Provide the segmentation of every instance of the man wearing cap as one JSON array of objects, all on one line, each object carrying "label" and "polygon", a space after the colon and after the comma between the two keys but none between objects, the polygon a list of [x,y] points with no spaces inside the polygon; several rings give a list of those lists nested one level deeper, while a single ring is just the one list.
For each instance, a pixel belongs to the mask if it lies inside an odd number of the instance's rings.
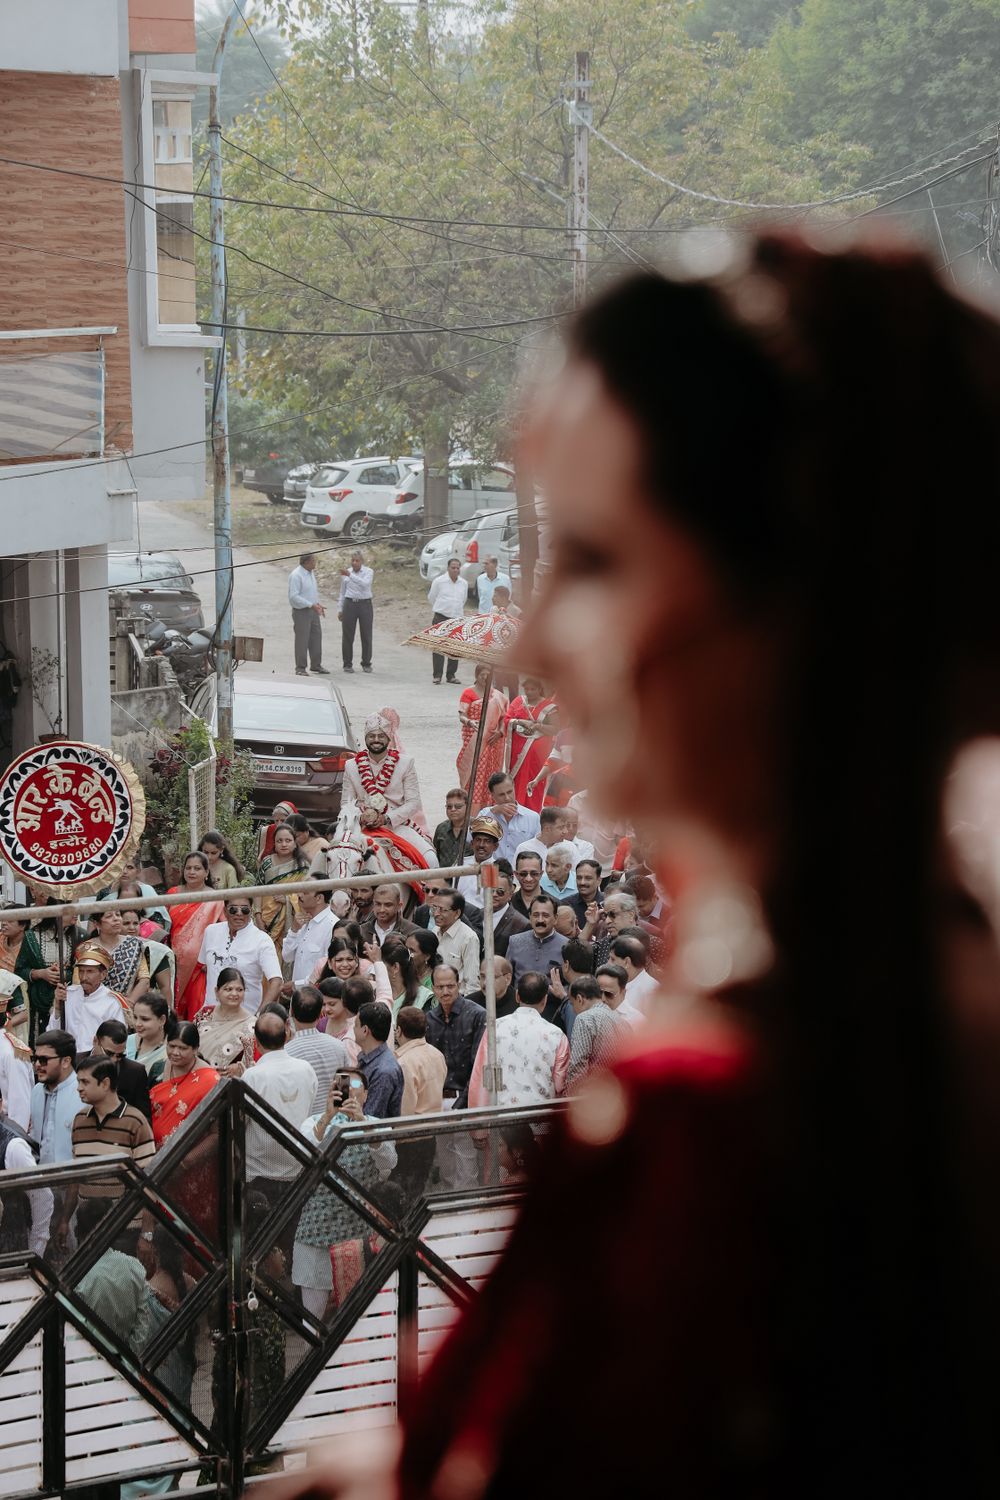
[{"label": "man wearing cap", "polygon": [[362,828],[386,826],[405,832],[407,825],[428,839],[418,779],[412,756],[403,753],[395,743],[394,727],[390,719],[382,712],[371,715],[365,722],[365,749],[348,762],[344,771],[343,798],[345,802],[353,800],[358,804]]},{"label": "man wearing cap", "polygon": [[[502,832],[499,823],[493,815],[480,813],[471,821],[470,832],[473,858],[478,866],[494,863]],[[479,875],[466,875],[458,878],[457,889],[467,901],[479,901]]]},{"label": "man wearing cap", "polygon": [[99,944],[91,943],[78,952],[75,959],[79,983],[56,986],[54,1009],[61,1013],[63,1028],[74,1037],[78,1053],[89,1055],[94,1049],[94,1040],[97,1029],[103,1022],[111,1020],[124,1021],[125,1012],[122,1000],[104,983],[112,960],[106,950]]}]

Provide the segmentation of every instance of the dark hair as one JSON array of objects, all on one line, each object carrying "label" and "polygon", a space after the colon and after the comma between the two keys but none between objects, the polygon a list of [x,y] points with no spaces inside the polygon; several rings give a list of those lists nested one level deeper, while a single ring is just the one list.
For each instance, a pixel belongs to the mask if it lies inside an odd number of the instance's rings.
[{"label": "dark hair", "polygon": [[627,972],[620,964],[608,963],[597,968],[595,978],[608,977],[614,979],[619,988],[624,990],[629,981]]},{"label": "dark hair", "polygon": [[322,1012],[323,997],[318,988],[310,985],[304,985],[293,989],[290,1007],[293,1020],[309,1026],[315,1025]]},{"label": "dark hair", "polygon": [[468,802],[468,792],[463,788],[457,787],[450,789],[446,794],[445,799],[446,803],[449,799],[456,798],[460,799],[464,802]]},{"label": "dark hair", "polygon": [[431,964],[437,956],[439,947],[439,940],[437,934],[427,929],[417,927],[417,931],[407,936],[413,938],[424,955]]},{"label": "dark hair", "polygon": [[290,815],[285,821],[286,825],[296,834],[307,833],[312,833],[312,828],[305,816],[297,812]]},{"label": "dark hair", "polygon": [[540,826],[550,826],[563,820],[563,811],[562,807],[547,806],[541,810],[540,817]]},{"label": "dark hair", "polygon": [[351,919],[341,919],[333,925],[331,941],[337,938],[349,938],[359,955],[363,952],[364,936],[360,924]]},{"label": "dark hair", "polygon": [[126,1043],[129,1035],[128,1029],[124,1022],[116,1020],[108,1020],[103,1022],[96,1028],[95,1039],[106,1038],[112,1041],[117,1045],[122,1045]]},{"label": "dark hair", "polygon": [[320,981],[318,988],[322,995],[331,998],[336,998],[340,999],[342,997],[345,981],[335,977],[329,977]]},{"label": "dark hair", "polygon": [[83,1057],[77,1064],[77,1074],[88,1073],[98,1082],[109,1081],[111,1085],[112,1091],[116,1089],[119,1072],[119,1064],[117,1060],[109,1058],[104,1053],[92,1053]]},{"label": "dark hair", "polygon": [[[332,892],[328,887],[318,892],[322,896],[325,903],[328,904],[332,896]],[[325,875],[318,873],[313,873],[308,878],[314,881],[319,881],[327,879]]]},{"label": "dark hair", "polygon": [[56,1056],[60,1058],[68,1057],[75,1058],[77,1048],[75,1036],[64,1030],[55,1028],[43,1032],[35,1038],[34,1048],[44,1045],[52,1048]]},{"label": "dark hair", "polygon": [[540,869],[544,869],[544,862],[541,855],[534,850],[524,850],[515,854],[515,867],[520,867],[523,860],[529,859],[533,859],[538,861]]},{"label": "dark hair", "polygon": [[498,872],[506,876],[510,881],[514,881],[514,871],[511,862],[506,857],[497,857],[493,863]]},{"label": "dark hair", "polygon": [[454,890],[446,890],[437,893],[439,899],[447,899],[450,910],[458,912],[460,916],[464,914],[466,907],[466,902],[464,896],[460,893]]},{"label": "dark hair", "polygon": [[651,935],[643,928],[636,926],[624,927],[617,935],[617,938],[630,938],[640,943],[648,959],[652,944]]},{"label": "dark hair", "polygon": [[637,968],[642,969],[646,967],[647,959],[647,952],[643,944],[635,938],[619,935],[613,942],[611,946],[611,954],[616,958],[627,959]]},{"label": "dark hair", "polygon": [[[357,1016],[364,1005],[374,1002],[374,988],[368,979],[358,976],[354,976],[344,981],[340,999],[344,1007],[350,1014]],[[388,1007],[383,1007],[389,1014]]]},{"label": "dark hair", "polygon": [[492,792],[497,786],[506,781],[512,780],[510,772],[501,770],[493,773],[489,778],[488,783],[488,789]]},{"label": "dark hair", "polygon": [[427,1018],[423,1010],[411,1005],[407,1005],[400,1008],[396,1018],[396,1023],[403,1035],[408,1040],[418,1039],[426,1036]]},{"label": "dark hair", "polygon": [[538,1144],[530,1124],[522,1120],[507,1121],[499,1127],[499,1133],[515,1164],[522,1171],[527,1171],[531,1166],[538,1152]]},{"label": "dark hair", "polygon": [[[783,1160],[796,1205],[782,1242],[800,1290],[774,1340],[784,1353],[786,1411],[799,1417],[791,1436],[800,1453],[820,1451],[832,1409],[851,1437],[826,1485],[833,1492],[863,1450],[900,1456],[893,1486],[939,1488],[949,1459],[983,1430],[997,1326],[991,1290],[973,1271],[970,1220],[980,1214],[968,1154],[992,1128],[961,1093],[956,1026],[946,986],[940,805],[947,769],[960,745],[998,729],[995,569],[1000,521],[992,474],[939,513],[956,452],[976,451],[1000,409],[1000,332],[991,317],[948,291],[923,254],[897,244],[824,249],[790,232],[771,231],[750,242],[744,267],[723,285],[637,275],[582,313],[571,334],[574,353],[597,368],[611,399],[632,418],[641,447],[640,482],[652,503],[702,546],[727,586],[735,609],[780,621],[787,652],[770,736],[778,757],[769,872],[760,894],[779,960],[766,997],[746,996],[772,1047],[769,1084],[774,1119],[784,1121]],[[831,954],[830,933],[855,931],[851,954]],[[922,514],[938,515],[929,531],[913,523]],[[725,441],[718,442],[718,412],[727,413]],[[651,357],[670,338],[670,359]],[[874,915],[858,933],[857,912]],[[901,428],[920,437],[900,445]]]},{"label": "dark hair", "polygon": [[[297,871],[306,871],[309,867],[309,862],[302,853],[295,840],[292,860]],[[275,826],[274,837],[283,830],[289,832],[294,842],[296,830],[287,820]]]},{"label": "dark hair", "polygon": [[266,1006],[257,1016],[254,1026],[254,1034],[258,1044],[263,1051],[277,1051],[286,1045],[286,1035],[287,1015],[281,1007],[274,1009]]},{"label": "dark hair", "polygon": [[184,870],[191,859],[200,862],[206,874],[206,884],[214,890],[214,881],[211,874],[209,862],[206,855],[200,849],[190,851],[181,862],[181,885],[184,885]]},{"label": "dark hair", "polygon": [[386,965],[393,964],[398,966],[403,984],[404,1006],[412,1006],[420,987],[412,957],[402,937],[390,935],[382,946],[382,960]]},{"label": "dark hair", "polygon": [[309,561],[314,560],[316,554],[310,550],[299,555],[299,566],[303,565]]},{"label": "dark hair", "polygon": [[146,994],[138,998],[133,1005],[133,1014],[135,1006],[141,1004],[147,1007],[156,1018],[164,1022],[164,1035],[165,1041],[169,1041],[176,1035],[177,1027],[177,1018],[166,999],[158,991],[150,990]]},{"label": "dark hair", "polygon": [[539,891],[532,899],[529,907],[529,911],[539,904],[547,904],[551,906],[554,913],[558,910],[558,903],[552,896],[545,892]]},{"label": "dark hair", "polygon": [[245,978],[242,973],[237,967],[232,966],[228,966],[219,971],[216,983],[216,991],[224,985],[237,980],[241,983],[245,992],[246,986]]},{"label": "dark hair", "polygon": [[588,867],[594,870],[600,880],[603,870],[601,863],[594,859],[586,858],[577,862],[575,869],[578,870],[583,867]]},{"label": "dark hair", "polygon": [[594,970],[594,951],[592,945],[588,944],[577,939],[570,939],[565,945],[562,951],[562,960],[579,974],[592,975]]},{"label": "dark hair", "polygon": [[21,927],[23,931],[30,926],[30,919],[24,919],[17,917],[13,917],[9,914],[18,909],[16,905],[12,903],[8,903],[2,908],[0,908],[0,920],[16,921]]},{"label": "dark hair", "polygon": [[334,959],[343,953],[348,953],[360,964],[360,958],[359,949],[352,939],[346,936],[335,935],[331,940],[327,952],[327,967],[332,973],[332,964]]},{"label": "dark hair", "polygon": [[368,1029],[378,1042],[386,1042],[390,1033],[392,1021],[390,1008],[381,1002],[369,1001],[362,1005],[358,1013],[358,1018],[362,1026]]},{"label": "dark hair", "polygon": [[[143,894],[137,881],[122,881],[119,885],[116,893],[117,899],[133,899],[129,893],[134,893],[134,897],[142,897]],[[131,908],[140,915],[142,909]],[[96,917],[98,913],[92,914]]]},{"label": "dark hair", "polygon": [[180,1023],[170,1040],[179,1042],[183,1045],[196,1050],[200,1048],[201,1040],[199,1028],[195,1023],[188,1021]]},{"label": "dark hair", "polygon": [[602,996],[599,984],[595,977],[588,975],[580,979],[573,981],[570,986],[570,995],[574,998],[584,998],[590,1000],[600,1000]]},{"label": "dark hair", "polygon": [[518,1000],[527,1005],[536,1006],[547,1000],[549,991],[548,982],[545,976],[535,971],[526,971],[518,976],[516,984],[516,992]]}]

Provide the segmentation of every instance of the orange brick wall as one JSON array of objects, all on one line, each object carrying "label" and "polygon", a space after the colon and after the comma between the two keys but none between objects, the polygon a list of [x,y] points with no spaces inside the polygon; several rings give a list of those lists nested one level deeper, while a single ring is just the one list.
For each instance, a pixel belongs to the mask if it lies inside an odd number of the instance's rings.
[{"label": "orange brick wall", "polygon": [[[0,164],[0,202],[3,206],[3,231],[0,235],[0,327],[9,329],[117,325],[118,335],[104,339],[106,355],[105,433],[107,445],[129,450],[132,445],[125,228],[122,186],[122,125],[118,78],[0,72],[0,138],[5,156],[115,178],[115,183],[100,183]],[[6,351],[63,352],[97,345],[68,340],[41,340],[3,346]],[[136,234],[140,232],[141,209],[136,210]]]},{"label": "orange brick wall", "polygon": [[166,53],[193,54],[196,50],[194,15],[194,0],[129,0],[129,44],[131,53]]}]

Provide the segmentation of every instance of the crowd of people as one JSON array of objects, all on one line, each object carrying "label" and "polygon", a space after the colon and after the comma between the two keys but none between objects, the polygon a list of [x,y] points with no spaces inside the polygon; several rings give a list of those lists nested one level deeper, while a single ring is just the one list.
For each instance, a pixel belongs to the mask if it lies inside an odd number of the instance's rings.
[{"label": "crowd of people", "polygon": [[[0,921],[0,974],[9,976],[0,1041],[1,1167],[85,1159],[122,1150],[142,1166],[192,1124],[221,1078],[240,1078],[289,1125],[317,1144],[346,1121],[430,1115],[488,1105],[484,918],[479,873],[450,880],[429,869],[418,891],[388,880],[338,895],[320,888],[285,894],[283,887],[325,877],[328,840],[288,803],[279,803],[259,833],[257,870],[246,870],[220,833],[211,832],[184,859],[172,893],[193,898],[165,906],[133,862],[102,898],[142,898],[140,910],[98,909],[86,923],[64,925],[62,967],[53,921]],[[517,699],[519,744],[508,771],[495,764],[480,788],[452,787],[431,838],[441,867],[494,865],[492,964],[497,1014],[498,1103],[537,1105],[573,1089],[644,1021],[670,939],[669,910],[636,843],[581,821],[581,805],[529,807],[518,795],[550,752],[529,729],[547,720],[545,687],[529,678]],[[346,1208],[324,1189],[290,1230],[285,1267],[306,1309],[320,1316],[359,1273],[359,1234],[344,1231]],[[398,716],[386,708],[369,720],[356,790],[363,825],[376,813],[392,827],[426,826],[416,769],[398,758]],[[450,1131],[400,1164],[389,1150],[362,1155],[372,1182],[460,1188],[484,1179],[483,1143],[472,1132]],[[28,1213],[7,1218],[4,1236],[61,1257],[76,1241],[81,1206],[75,1194],[57,1194],[47,1208],[34,1192]],[[249,1185],[261,1214],[278,1202],[299,1165],[259,1133],[246,1150]],[[202,1157],[186,1171],[192,1204],[212,1201],[211,1162]],[[366,786],[385,766],[379,802]],[[531,1150],[507,1146],[511,1162]],[[254,898],[243,892],[249,884],[267,888]],[[510,711],[504,697],[495,724]]]}]

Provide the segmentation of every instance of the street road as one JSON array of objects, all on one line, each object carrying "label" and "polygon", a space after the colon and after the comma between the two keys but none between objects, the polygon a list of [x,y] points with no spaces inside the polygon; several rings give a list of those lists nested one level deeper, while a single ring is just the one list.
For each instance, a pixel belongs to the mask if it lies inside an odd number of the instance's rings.
[{"label": "street road", "polygon": [[[405,636],[430,623],[431,610],[402,609],[398,603],[380,609],[378,573],[375,578],[374,672],[369,676],[360,672],[360,640],[355,641],[355,676],[342,673],[339,625],[335,617],[340,571],[320,555],[317,572],[321,600],[328,609],[324,624],[324,660],[343,696],[360,745],[365,717],[386,704],[400,713],[402,746],[415,758],[427,819],[431,828],[444,817],[444,794],[457,781],[456,760],[459,745],[458,698],[461,688],[432,684],[430,653],[400,644]],[[235,568],[234,628],[237,633],[264,637],[264,662],[240,664],[239,673],[294,680],[291,616],[287,598],[287,577],[294,563],[259,562],[259,552],[236,548],[234,563],[255,565]],[[212,536],[209,527],[178,513],[169,503],[145,502],[140,509],[142,549],[178,551],[195,577],[207,620],[214,620],[214,576],[200,570],[213,568]],[[472,665],[463,663],[459,675],[465,685],[472,681]]]}]

